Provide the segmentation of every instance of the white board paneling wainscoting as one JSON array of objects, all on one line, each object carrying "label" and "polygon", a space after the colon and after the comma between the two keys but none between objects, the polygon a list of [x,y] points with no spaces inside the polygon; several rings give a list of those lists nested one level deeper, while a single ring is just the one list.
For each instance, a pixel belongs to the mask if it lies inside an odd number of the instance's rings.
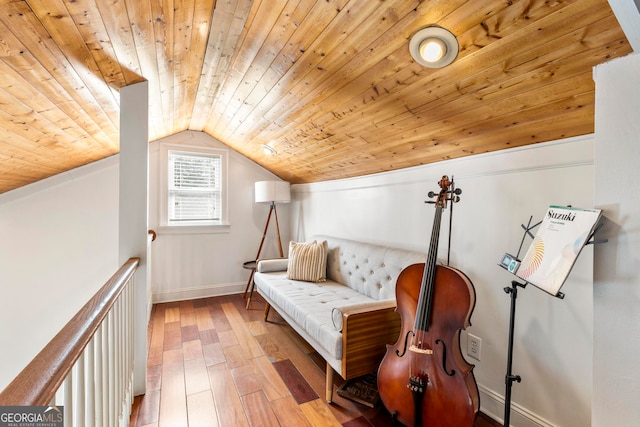
[{"label": "white board paneling wainscoting", "polygon": [[[493,418],[502,423],[504,420],[505,399],[503,394],[504,390],[499,393],[489,389],[480,384],[478,385],[482,409],[486,414],[492,414]],[[557,427],[521,405],[511,402],[510,423],[512,426],[525,427]]]},{"label": "white board paneling wainscoting", "polygon": [[[252,260],[256,255],[269,209],[268,205],[254,203],[254,185],[255,181],[278,180],[276,176],[202,132],[187,131],[151,143],[149,164],[150,178],[149,225],[159,233],[152,249],[151,286],[154,303],[215,296],[244,291],[250,272],[243,268],[243,263]],[[180,227],[163,227],[160,220],[161,188],[163,182],[161,144],[188,147],[205,147],[228,150],[228,205],[229,225],[213,229],[187,229]],[[278,253],[275,227],[272,221],[261,257],[277,257]],[[289,205],[283,204],[277,207],[283,243],[289,241]]]},{"label": "white board paneling wainscoting", "polygon": [[[477,300],[468,332],[482,339],[481,360],[468,359],[476,365],[474,372],[482,391],[481,410],[497,419],[503,419],[510,298],[503,290],[515,278],[497,265],[503,254],[517,252],[523,233],[520,226],[533,216],[534,223],[540,220],[550,204],[593,207],[593,135],[440,162],[434,164],[357,178],[309,184],[294,185],[291,209],[291,234],[299,241],[316,234],[331,235],[427,252],[434,213],[433,205],[425,204],[428,191],[438,191],[437,183],[442,175],[455,176],[456,186],[462,189],[461,200],[454,208],[451,242],[451,265],[465,272],[475,285]],[[518,427],[543,426],[583,427],[591,424],[591,410],[593,331],[593,248],[588,246],[583,251],[564,287],[566,299],[559,300],[530,285],[518,293],[514,343],[513,374],[522,376],[522,382],[513,384],[511,424]],[[445,211],[438,258],[446,263],[449,214]],[[461,348],[466,349],[466,332],[461,335]]]},{"label": "white board paneling wainscoting", "polygon": [[237,282],[235,283],[223,283],[204,286],[190,287],[180,287],[176,290],[167,290],[154,292],[153,297],[153,303],[159,303],[188,300],[218,296],[236,294],[245,292],[246,282]]}]

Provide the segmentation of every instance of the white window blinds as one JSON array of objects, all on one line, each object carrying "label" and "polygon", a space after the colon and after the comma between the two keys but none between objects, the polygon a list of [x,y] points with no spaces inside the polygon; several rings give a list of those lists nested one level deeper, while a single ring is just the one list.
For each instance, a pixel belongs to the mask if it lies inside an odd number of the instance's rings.
[{"label": "white window blinds", "polygon": [[217,154],[188,153],[173,151],[168,152],[168,218],[170,223],[209,222],[221,222],[222,200],[221,194],[222,186],[222,157]]}]

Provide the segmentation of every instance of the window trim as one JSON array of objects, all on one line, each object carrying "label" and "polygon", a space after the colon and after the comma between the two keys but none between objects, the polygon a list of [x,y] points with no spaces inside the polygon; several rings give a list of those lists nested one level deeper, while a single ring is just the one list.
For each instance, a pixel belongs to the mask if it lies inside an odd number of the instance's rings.
[{"label": "window trim", "polygon": [[[160,230],[166,234],[187,234],[210,233],[222,233],[229,230],[228,206],[228,150],[224,149],[201,146],[162,143],[159,157],[160,165],[160,178],[161,182],[159,186],[160,190],[159,200],[160,208]],[[179,152],[180,153],[202,155],[219,155],[222,169],[221,178],[221,202],[222,208],[220,221],[191,221],[187,223],[170,223],[168,210],[169,188],[169,175],[168,171],[169,151]]]}]

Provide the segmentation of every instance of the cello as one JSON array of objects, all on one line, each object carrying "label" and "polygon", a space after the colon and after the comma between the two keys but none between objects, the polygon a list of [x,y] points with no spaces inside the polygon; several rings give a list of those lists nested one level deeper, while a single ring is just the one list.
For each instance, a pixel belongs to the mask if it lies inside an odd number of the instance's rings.
[{"label": "cello", "polygon": [[457,202],[461,191],[450,189],[453,183],[444,175],[439,183],[440,191],[435,202],[436,209],[428,254],[425,264],[414,264],[405,268],[398,277],[396,284],[397,310],[401,317],[401,332],[395,344],[388,346],[378,371],[378,389],[383,404],[391,414],[395,422],[414,427],[472,427],[479,408],[479,397],[477,385],[472,371],[474,366],[465,361],[460,348],[460,331],[470,325],[470,317],[475,305],[475,290],[467,275],[449,266],[440,265],[436,262],[442,211],[447,205],[447,201]]}]

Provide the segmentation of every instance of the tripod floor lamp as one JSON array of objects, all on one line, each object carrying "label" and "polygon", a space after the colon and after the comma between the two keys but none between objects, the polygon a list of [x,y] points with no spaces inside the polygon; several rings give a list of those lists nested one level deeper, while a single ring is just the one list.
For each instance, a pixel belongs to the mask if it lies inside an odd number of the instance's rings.
[{"label": "tripod floor lamp", "polygon": [[280,181],[260,181],[255,183],[255,203],[269,203],[270,207],[261,242],[256,256],[256,260],[259,259],[260,255],[267,233],[272,214],[275,218],[276,231],[278,240],[279,250],[280,257],[284,257],[283,252],[277,215],[276,204],[279,203],[290,203],[290,185],[288,182]]},{"label": "tripod floor lamp", "polygon": [[[254,272],[256,267],[256,263],[260,256],[268,230],[272,215],[275,217],[276,232],[278,241],[279,254],[282,259],[284,256],[277,215],[276,203],[290,203],[290,183],[282,181],[260,181],[255,183],[255,203],[270,203],[270,208],[262,238],[254,261],[251,261],[244,264],[244,267],[252,270],[245,291],[245,295],[251,286]],[[251,298],[250,296],[246,306],[248,306]]]}]

